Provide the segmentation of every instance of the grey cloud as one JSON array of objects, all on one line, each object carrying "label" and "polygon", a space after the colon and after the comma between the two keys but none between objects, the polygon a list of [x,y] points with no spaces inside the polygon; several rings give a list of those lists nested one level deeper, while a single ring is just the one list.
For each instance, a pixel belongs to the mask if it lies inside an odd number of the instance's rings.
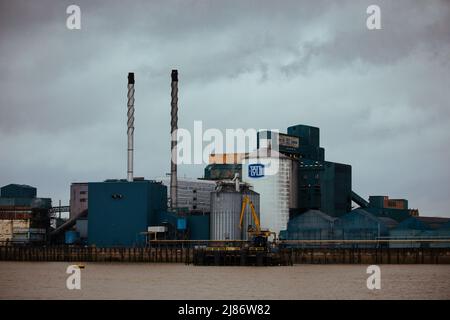
[{"label": "grey cloud", "polygon": [[[177,67],[180,72],[180,126],[190,128],[194,120],[203,120],[205,128],[278,128],[283,132],[288,125],[303,123],[319,126],[328,159],[353,164],[355,189],[363,195],[382,193],[409,198],[412,205],[421,208],[425,214],[449,214],[447,197],[450,174],[447,165],[450,156],[445,146],[449,141],[450,112],[448,86],[450,82],[450,6],[448,1],[376,1],[381,6],[383,30],[370,32],[365,28],[366,10],[371,1],[130,1],[0,1],[0,122],[0,183],[29,183],[37,186],[40,194],[67,201],[69,182],[125,176],[125,155],[126,73],[133,70],[136,74],[136,174],[149,177],[162,176],[169,168],[169,136],[170,70]],[[80,5],[82,12],[82,31],[69,31],[65,28],[66,6],[73,3]],[[182,166],[182,175],[201,176],[203,166]],[[432,167],[424,171],[424,165],[431,163]]]}]

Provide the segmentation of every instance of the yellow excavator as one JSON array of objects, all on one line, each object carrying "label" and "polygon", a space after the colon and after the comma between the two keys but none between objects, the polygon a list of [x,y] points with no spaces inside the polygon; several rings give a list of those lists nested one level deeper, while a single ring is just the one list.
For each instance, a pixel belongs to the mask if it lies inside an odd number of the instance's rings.
[{"label": "yellow excavator", "polygon": [[269,230],[262,230],[260,225],[260,221],[256,213],[255,207],[250,199],[247,195],[244,195],[241,209],[239,226],[241,230],[244,219],[244,215],[245,211],[247,205],[249,205],[254,222],[255,226],[249,225],[247,230],[249,240],[251,240],[254,247],[263,248],[268,248],[268,238],[272,235],[277,235]]}]

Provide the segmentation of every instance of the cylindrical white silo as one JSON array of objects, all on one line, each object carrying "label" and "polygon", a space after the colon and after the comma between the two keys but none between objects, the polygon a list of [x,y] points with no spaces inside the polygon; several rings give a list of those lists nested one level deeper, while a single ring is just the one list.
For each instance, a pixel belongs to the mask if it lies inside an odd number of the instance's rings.
[{"label": "cylindrical white silo", "polygon": [[242,171],[242,180],[253,186],[253,191],[260,193],[260,216],[261,228],[275,232],[278,237],[280,230],[286,230],[289,217],[289,208],[297,208],[297,183],[298,179],[297,174],[297,163],[288,157],[276,151],[268,149],[260,149],[250,154],[243,160]]}]

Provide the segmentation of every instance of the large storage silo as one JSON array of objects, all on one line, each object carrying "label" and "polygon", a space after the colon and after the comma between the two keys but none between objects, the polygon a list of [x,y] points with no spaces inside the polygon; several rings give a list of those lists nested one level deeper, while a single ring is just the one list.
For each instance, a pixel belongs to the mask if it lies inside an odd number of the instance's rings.
[{"label": "large storage silo", "polygon": [[244,218],[242,228],[239,227],[241,209],[244,196],[248,196],[255,208],[256,213],[259,219],[259,194],[249,189],[248,185],[240,183],[240,191],[237,191],[234,183],[227,183],[223,182],[215,191],[211,193],[210,235],[211,240],[248,240],[247,230],[249,225],[255,226],[252,216],[250,206],[246,206],[244,214]]},{"label": "large storage silo", "polygon": [[286,230],[289,217],[289,208],[298,208],[298,198],[297,194],[298,184],[298,163],[290,158],[274,150],[266,149],[258,149],[257,151],[249,154],[243,161],[242,172],[243,170],[242,180],[253,186],[253,190],[259,193],[261,198],[260,204],[261,228],[275,232],[278,237],[280,230]]}]

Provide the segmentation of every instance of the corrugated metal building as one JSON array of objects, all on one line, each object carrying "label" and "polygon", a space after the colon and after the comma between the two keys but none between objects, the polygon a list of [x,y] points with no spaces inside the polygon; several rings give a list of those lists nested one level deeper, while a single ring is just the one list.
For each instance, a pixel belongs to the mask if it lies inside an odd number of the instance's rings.
[{"label": "corrugated metal building", "polygon": [[[418,239],[437,238],[441,236],[445,237],[448,233],[446,231],[450,218],[426,217],[417,217],[413,216],[406,219],[400,223],[399,223],[397,227],[391,230],[389,235],[391,239],[409,239],[413,240]],[[434,244],[415,242],[407,242],[405,243],[391,243],[390,247],[394,248],[409,247],[416,247],[443,246],[443,243],[438,244]]]},{"label": "corrugated metal building", "polygon": [[[382,219],[362,209],[355,209],[339,218],[335,223],[335,228],[334,233],[336,239],[349,240],[374,240],[379,238],[389,236],[389,228],[392,228],[395,224],[394,220],[387,218]],[[371,244],[357,246],[361,247],[369,247],[374,246]]]},{"label": "corrugated metal building", "polygon": [[[397,227],[390,231],[389,236],[392,239],[415,239],[420,238],[429,237],[433,229],[427,224],[420,220],[415,217],[411,217],[399,223]],[[410,242],[412,243],[390,243],[390,248],[403,248],[407,247],[410,248],[417,247],[421,247],[421,243]]]},{"label": "corrugated metal building", "polygon": [[329,240],[334,238],[334,224],[337,219],[317,210],[309,210],[289,220],[287,232],[282,234],[286,240]]},{"label": "corrugated metal building", "polygon": [[[435,229],[435,237],[439,239],[450,239],[450,221],[448,221],[440,226],[436,231]],[[450,242],[441,242],[437,243],[433,243],[429,245],[432,247],[441,248],[446,247],[444,248],[449,248],[450,246]]]},{"label": "corrugated metal building", "polygon": [[438,217],[419,216],[414,218],[425,223],[433,229],[435,230],[440,228],[444,226],[448,223],[450,222],[450,218]]},{"label": "corrugated metal building", "polygon": [[[177,197],[178,207],[182,208],[188,212],[199,213],[208,213],[211,211],[210,194],[214,190],[216,186],[216,182],[207,180],[183,178],[178,178],[177,187]],[[168,192],[170,188],[170,178],[161,178],[157,181],[161,180],[164,185],[167,186]],[[167,196],[170,197],[169,193]]]}]

